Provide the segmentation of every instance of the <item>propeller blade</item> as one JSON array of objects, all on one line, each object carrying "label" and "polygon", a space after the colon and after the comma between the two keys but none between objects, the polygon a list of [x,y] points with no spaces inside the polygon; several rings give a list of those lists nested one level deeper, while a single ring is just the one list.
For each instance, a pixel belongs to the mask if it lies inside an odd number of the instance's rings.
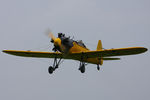
[{"label": "propeller blade", "polygon": [[53,40],[53,42],[56,38],[53,34],[51,30],[51,29],[48,28],[45,32],[47,36]]},{"label": "propeller blade", "polygon": [[51,31],[49,34],[49,36],[54,42],[56,39],[56,38],[52,33]]}]

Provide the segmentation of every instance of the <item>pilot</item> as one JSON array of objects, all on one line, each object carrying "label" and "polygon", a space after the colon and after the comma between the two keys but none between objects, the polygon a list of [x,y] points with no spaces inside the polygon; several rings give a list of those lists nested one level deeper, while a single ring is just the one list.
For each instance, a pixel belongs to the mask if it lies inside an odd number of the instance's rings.
[{"label": "pilot", "polygon": [[58,33],[58,38],[65,37],[65,34],[61,33]]}]

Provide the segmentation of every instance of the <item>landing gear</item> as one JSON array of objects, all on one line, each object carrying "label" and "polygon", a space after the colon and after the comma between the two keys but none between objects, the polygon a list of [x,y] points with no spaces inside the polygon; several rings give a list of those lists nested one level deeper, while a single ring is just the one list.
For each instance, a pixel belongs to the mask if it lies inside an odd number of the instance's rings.
[{"label": "landing gear", "polygon": [[100,70],[100,67],[98,63],[97,68],[97,70]]},{"label": "landing gear", "polygon": [[81,72],[82,73],[86,72],[85,71],[85,62],[80,62],[80,66],[79,69]]},{"label": "landing gear", "polygon": [[57,69],[60,64],[62,58],[61,57],[57,63],[57,58],[55,58],[54,61],[53,66],[50,66],[48,69],[49,74],[52,74],[54,70],[55,71]]},{"label": "landing gear", "polygon": [[84,73],[85,71],[85,65],[86,65],[84,61],[84,57],[85,59],[84,54],[82,51],[82,56],[81,57],[79,69],[81,73]]},{"label": "landing gear", "polygon": [[52,74],[54,70],[54,69],[51,65],[48,69],[49,74]]}]

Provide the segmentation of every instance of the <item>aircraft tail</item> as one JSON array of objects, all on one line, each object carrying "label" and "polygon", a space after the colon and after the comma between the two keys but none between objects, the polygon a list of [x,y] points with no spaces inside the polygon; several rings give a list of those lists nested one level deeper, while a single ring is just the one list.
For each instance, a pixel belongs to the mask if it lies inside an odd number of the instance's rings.
[{"label": "aircraft tail", "polygon": [[[103,49],[101,40],[99,40],[98,43],[97,47],[97,51],[102,50]],[[102,65],[103,65],[103,57],[99,57],[98,60],[99,60],[99,64]]]},{"label": "aircraft tail", "polygon": [[99,50],[102,50],[102,43],[100,39],[98,42],[97,48],[97,52]]}]

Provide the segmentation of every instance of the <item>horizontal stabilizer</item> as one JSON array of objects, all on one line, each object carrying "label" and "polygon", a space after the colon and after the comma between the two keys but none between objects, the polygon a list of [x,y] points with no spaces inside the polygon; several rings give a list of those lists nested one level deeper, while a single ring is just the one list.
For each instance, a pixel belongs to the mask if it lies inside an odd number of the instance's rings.
[{"label": "horizontal stabilizer", "polygon": [[103,58],[103,60],[121,60],[121,58]]}]

